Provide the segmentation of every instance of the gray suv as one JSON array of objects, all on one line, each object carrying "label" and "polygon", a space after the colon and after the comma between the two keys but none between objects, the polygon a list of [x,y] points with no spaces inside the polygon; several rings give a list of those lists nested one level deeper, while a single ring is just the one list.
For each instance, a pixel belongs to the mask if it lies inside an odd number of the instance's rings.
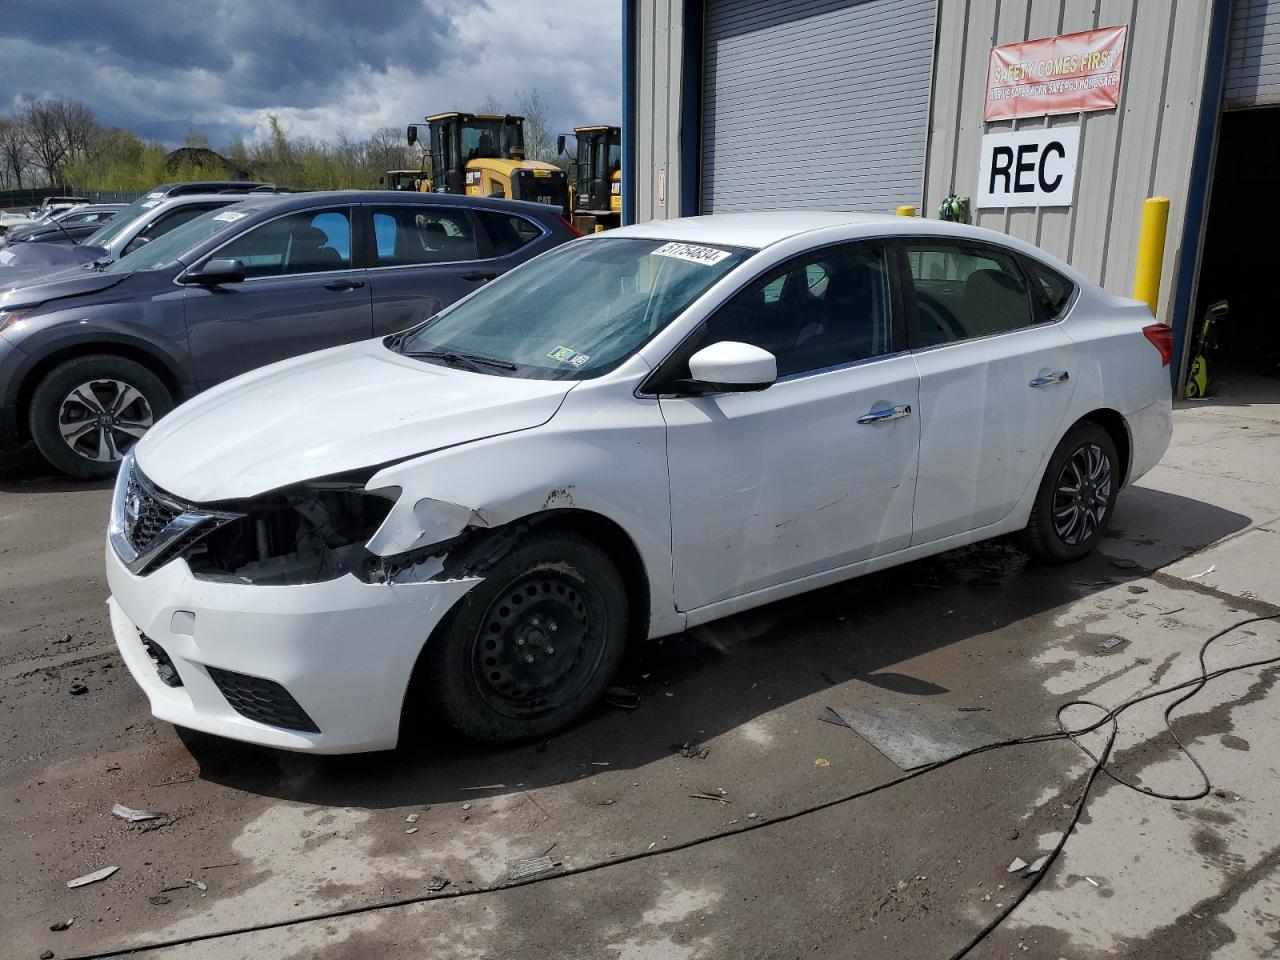
[{"label": "gray suv", "polygon": [[111,475],[125,451],[178,402],[203,389],[257,367],[317,349],[392,333],[416,325],[505,271],[578,235],[557,208],[519,201],[447,195],[350,191],[242,198],[238,203],[200,216],[111,263],[98,262],[0,293],[0,450],[32,439],[49,463],[71,475],[88,478]]}]

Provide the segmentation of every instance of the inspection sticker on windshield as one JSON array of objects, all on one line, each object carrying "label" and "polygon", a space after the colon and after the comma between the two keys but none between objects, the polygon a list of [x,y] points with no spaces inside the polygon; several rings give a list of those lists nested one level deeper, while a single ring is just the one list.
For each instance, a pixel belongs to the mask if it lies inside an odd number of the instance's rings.
[{"label": "inspection sticker on windshield", "polygon": [[730,256],[730,252],[709,247],[677,242],[670,242],[652,251],[653,255],[670,257],[704,265],[713,265]]},{"label": "inspection sticker on windshield", "polygon": [[579,368],[583,367],[590,359],[589,355],[584,354],[564,346],[558,346],[547,355],[549,358]]},{"label": "inspection sticker on windshield", "polygon": [[239,219],[244,218],[247,214],[235,211],[225,211],[214,216],[211,220],[226,222],[233,222]]}]

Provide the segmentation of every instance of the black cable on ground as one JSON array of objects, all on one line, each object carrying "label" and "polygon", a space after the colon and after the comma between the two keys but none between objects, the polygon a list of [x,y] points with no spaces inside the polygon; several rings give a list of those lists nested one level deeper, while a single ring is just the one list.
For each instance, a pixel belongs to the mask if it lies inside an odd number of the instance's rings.
[{"label": "black cable on ground", "polygon": [[[416,895],[180,937],[67,958],[63,960],[104,960],[190,944],[272,930],[307,923],[337,919],[428,902],[476,896],[587,874],[619,865],[670,854],[786,822],[878,793],[977,754],[1013,746],[1070,740],[1093,761],[1067,825],[1047,860],[1025,888],[1011,897],[1010,903],[950,958],[964,958],[993,931],[1031,894],[1056,860],[1079,821],[1092,788],[1099,775],[1104,773],[1121,785],[1149,797],[1182,801],[1201,799],[1211,791],[1208,773],[1173,730],[1171,712],[1202,690],[1212,679],[1248,669],[1280,664],[1280,655],[1209,671],[1205,659],[1209,647],[1224,635],[1251,623],[1280,619],[1280,613],[1242,619],[1214,634],[1203,642],[1198,653],[1199,674],[1190,680],[1137,695],[1112,709],[1088,700],[1075,700],[1061,705],[1056,712],[1058,731],[990,743],[921,767],[870,787],[780,815],[751,822],[735,828],[658,848],[516,881]],[[1203,788],[1192,794],[1165,794],[1131,783],[1108,769],[1107,763],[1117,736],[1119,715],[1141,703],[1185,689],[1189,691],[1164,709],[1164,722],[1180,751],[1190,759],[1203,779]],[[1084,727],[1069,730],[1063,723],[1063,712],[1082,705],[1102,711],[1100,719]],[[1105,746],[1096,756],[1078,739],[1110,724],[1111,728]]]}]

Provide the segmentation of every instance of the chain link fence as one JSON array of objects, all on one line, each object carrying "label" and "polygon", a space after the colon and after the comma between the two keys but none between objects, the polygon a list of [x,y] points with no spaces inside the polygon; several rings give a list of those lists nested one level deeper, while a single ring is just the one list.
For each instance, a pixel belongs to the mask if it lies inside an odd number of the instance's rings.
[{"label": "chain link fence", "polygon": [[95,202],[131,202],[147,192],[142,190],[122,191],[84,190],[71,186],[8,190],[0,191],[0,210],[16,212],[23,212],[37,207],[44,198],[54,196],[68,196],[79,197]]}]

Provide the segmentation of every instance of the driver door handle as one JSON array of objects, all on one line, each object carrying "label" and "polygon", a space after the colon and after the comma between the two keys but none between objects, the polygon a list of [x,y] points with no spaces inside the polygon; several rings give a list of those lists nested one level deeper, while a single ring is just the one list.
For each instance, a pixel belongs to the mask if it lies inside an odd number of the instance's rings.
[{"label": "driver door handle", "polygon": [[484,282],[496,279],[497,273],[493,272],[472,271],[461,274],[461,279],[471,282]]},{"label": "driver door handle", "polygon": [[912,407],[908,404],[904,404],[872,411],[858,418],[856,423],[864,425],[873,424],[907,417],[912,413]]},{"label": "driver door handle", "polygon": [[362,288],[366,283],[360,280],[344,279],[331,281],[324,284],[324,289],[335,291],[342,291]]},{"label": "driver door handle", "polygon": [[1039,376],[1038,376],[1029,381],[1029,387],[1036,388],[1069,381],[1069,371],[1059,371]]}]

